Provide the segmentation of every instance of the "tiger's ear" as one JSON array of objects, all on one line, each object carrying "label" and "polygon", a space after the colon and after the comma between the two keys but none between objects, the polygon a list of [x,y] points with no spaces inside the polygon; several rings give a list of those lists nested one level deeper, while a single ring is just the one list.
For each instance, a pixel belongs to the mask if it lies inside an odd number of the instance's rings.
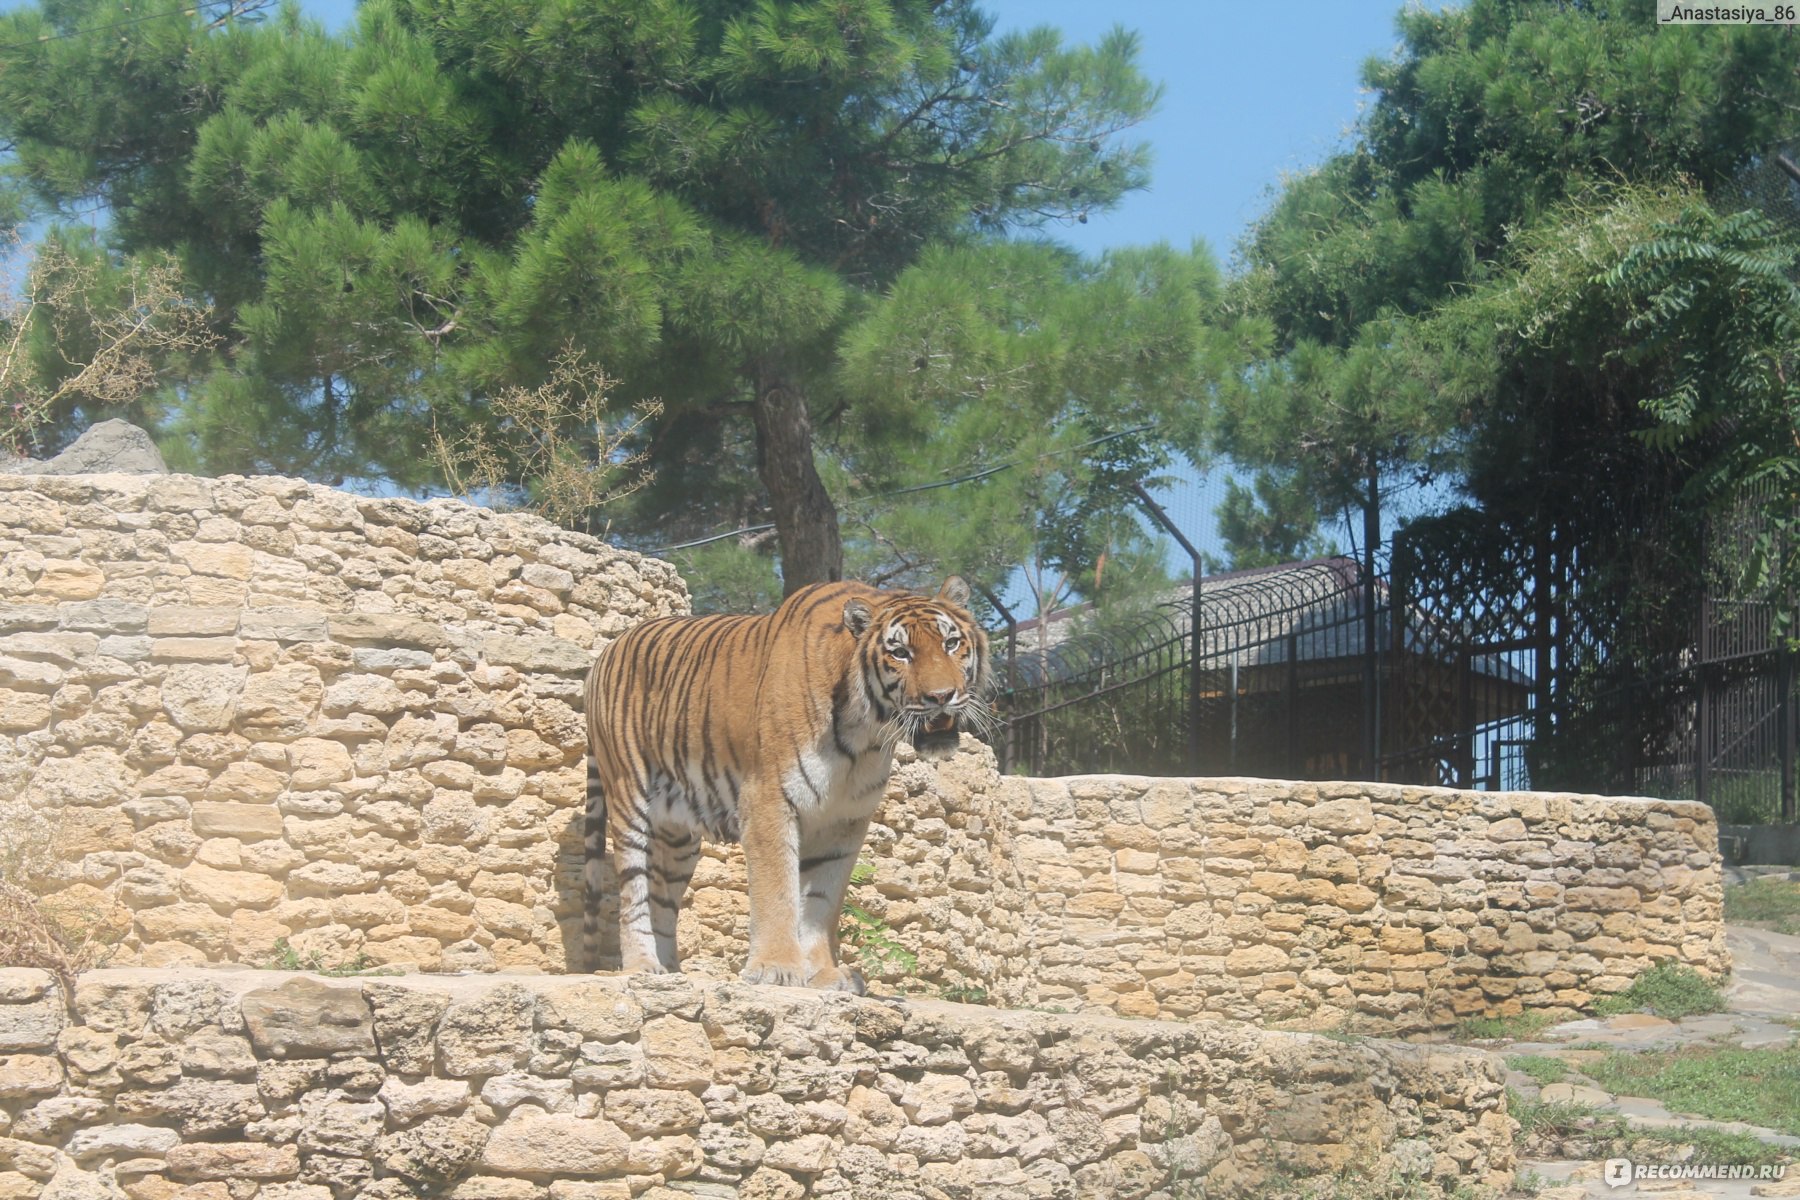
[{"label": "tiger's ear", "polygon": [[845,603],[843,619],[845,628],[854,636],[860,637],[868,627],[872,619],[872,612],[867,603],[859,599],[851,599]]},{"label": "tiger's ear", "polygon": [[945,579],[938,592],[936,598],[966,609],[969,603],[971,592],[968,584],[960,576],[952,575]]}]

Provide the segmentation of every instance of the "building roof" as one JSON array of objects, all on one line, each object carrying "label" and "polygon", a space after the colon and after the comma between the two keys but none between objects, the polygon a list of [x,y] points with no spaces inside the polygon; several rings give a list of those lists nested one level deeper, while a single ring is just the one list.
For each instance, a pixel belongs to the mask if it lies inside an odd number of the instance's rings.
[{"label": "building roof", "polygon": [[[1291,652],[1301,664],[1363,657],[1366,644],[1359,565],[1347,556],[1330,557],[1204,576],[1200,581],[1201,652],[1204,665],[1251,667],[1286,663]],[[1114,663],[1127,668],[1132,660],[1172,648],[1185,650],[1192,607],[1192,588],[1183,586],[1161,594],[1149,605],[1114,621],[1098,620],[1092,605],[1076,606],[1017,624],[1018,680],[1025,687],[1047,680],[1071,679]],[[1414,609],[1405,627],[1406,651],[1452,663],[1457,639],[1426,614]],[[1521,687],[1531,687],[1532,677],[1503,654],[1489,652],[1473,659],[1473,670],[1491,679]],[[1376,644],[1386,649],[1395,645],[1384,581],[1377,580]]]}]

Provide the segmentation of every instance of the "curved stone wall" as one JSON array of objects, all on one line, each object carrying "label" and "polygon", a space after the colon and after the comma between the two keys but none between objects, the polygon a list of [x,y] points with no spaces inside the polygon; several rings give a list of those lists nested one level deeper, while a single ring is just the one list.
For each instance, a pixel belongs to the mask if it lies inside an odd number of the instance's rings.
[{"label": "curved stone wall", "polygon": [[[537,521],[453,503],[358,498],[293,480],[107,476],[0,479],[0,830],[38,844],[32,883],[52,910],[75,913],[117,940],[115,963],[359,963],[436,970],[580,970],[617,964],[607,945],[580,947],[583,737],[578,688],[593,651],[636,619],[685,609],[685,590],[670,568]],[[1464,1015],[1581,1007],[1662,960],[1726,971],[1715,825],[1704,805],[1646,800],[1277,781],[1001,778],[985,748],[969,738],[950,760],[924,763],[904,749],[864,854],[876,872],[852,897],[906,955],[864,954],[865,968],[894,987],[1140,1017],[1224,1017],[1373,1032],[1441,1027]],[[729,975],[742,960],[747,911],[739,850],[709,847],[682,918],[682,951],[696,973]]]},{"label": "curved stone wall", "polygon": [[[987,749],[966,738],[962,754],[931,764],[903,754],[865,854],[877,876],[853,896],[919,958],[916,970],[867,965],[892,986],[912,985],[1014,1005],[1046,1005],[1158,1018],[1225,1018],[1364,1032],[1410,1032],[1447,1027],[1463,1017],[1513,1014],[1530,1007],[1571,1014],[1662,962],[1682,963],[1715,978],[1729,970],[1722,914],[1722,874],[1713,812],[1696,803],[1544,793],[1491,793],[1377,784],[1096,776],[1049,780],[999,777]],[[709,848],[681,941],[709,965],[741,962],[747,921],[740,856],[735,848]]]},{"label": "curved stone wall", "polygon": [[637,620],[687,610],[686,589],[670,567],[524,515],[503,515],[458,502],[358,497],[292,479],[101,475],[0,478],[0,827],[51,907],[96,923],[117,941],[114,962],[153,964],[267,961],[281,939],[300,957],[332,965],[359,960],[427,968],[561,968],[567,934],[580,929],[580,813],[585,785],[579,687],[594,650]]}]

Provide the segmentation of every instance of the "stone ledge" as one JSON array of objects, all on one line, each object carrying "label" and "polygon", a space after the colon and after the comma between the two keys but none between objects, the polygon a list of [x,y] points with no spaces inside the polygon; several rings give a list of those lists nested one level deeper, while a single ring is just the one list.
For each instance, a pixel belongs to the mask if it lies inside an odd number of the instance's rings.
[{"label": "stone ledge", "polygon": [[670,1200],[701,1184],[750,1196],[1142,1197],[1201,1182],[1208,1196],[1257,1195],[1272,1176],[1358,1170],[1376,1180],[1414,1179],[1431,1195],[1468,1183],[1508,1186],[1514,1161],[1499,1060],[1475,1050],[1280,1032],[1232,1022],[1177,1023],[854,997],[675,976],[330,978],[269,971],[112,969],[81,976],[70,1017],[47,973],[0,970],[0,1020],[14,1051],[0,1061],[0,1175],[77,1191],[111,1173],[133,1200],[161,1200],[198,1181],[231,1179],[236,1200],[259,1194],[316,1200],[422,1195],[523,1200],[639,1193]]}]

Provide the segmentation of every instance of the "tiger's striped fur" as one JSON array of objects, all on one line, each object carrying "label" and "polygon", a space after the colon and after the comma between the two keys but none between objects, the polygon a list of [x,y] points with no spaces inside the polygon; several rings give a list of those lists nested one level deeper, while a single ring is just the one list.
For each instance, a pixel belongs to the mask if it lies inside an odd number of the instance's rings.
[{"label": "tiger's striped fur", "polygon": [[622,966],[627,972],[679,970],[675,933],[679,907],[705,839],[743,842],[748,869],[750,942],[745,980],[862,992],[861,975],[838,964],[838,930],[843,894],[902,737],[953,742],[959,719],[986,720],[987,637],[967,611],[968,588],[954,576],[932,597],[880,590],[852,581],[801,588],[770,615],[665,618],[638,625],[605,649],[589,672],[585,691],[590,751],[587,837],[588,937],[595,944],[600,858],[610,824],[617,875]]}]

